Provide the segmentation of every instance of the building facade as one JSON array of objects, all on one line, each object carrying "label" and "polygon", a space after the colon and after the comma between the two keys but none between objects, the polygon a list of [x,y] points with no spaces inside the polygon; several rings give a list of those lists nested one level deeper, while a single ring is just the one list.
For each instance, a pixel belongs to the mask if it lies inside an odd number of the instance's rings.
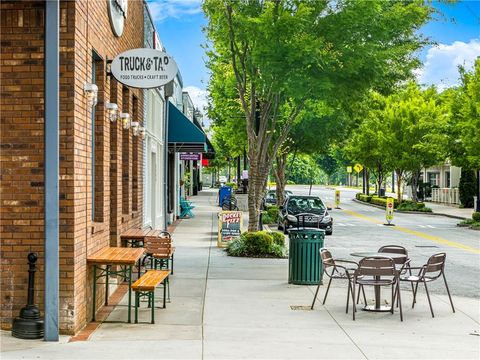
[{"label": "building facade", "polygon": [[[158,229],[166,229],[167,216],[165,187],[166,185],[166,126],[166,103],[163,88],[156,88],[144,90],[144,117],[146,134],[145,139],[145,157],[144,162],[145,166],[144,181],[144,217],[143,226]],[[152,48],[164,51],[162,44],[155,29],[154,24],[147,7],[145,7],[144,48]]]},{"label": "building facade", "polygon": [[[92,272],[86,261],[87,256],[106,246],[119,246],[119,234],[127,228],[142,226],[143,218],[144,141],[129,125],[128,119],[143,126],[144,98],[143,91],[122,86],[107,74],[107,61],[125,50],[143,47],[144,5],[143,1],[129,1],[125,14],[123,33],[118,37],[112,26],[108,1],[60,1],[60,200],[60,303],[59,326],[62,333],[73,334],[83,328],[91,316],[92,300],[103,305],[104,295],[100,286],[97,299],[92,299]],[[44,72],[45,1],[1,1],[1,10],[1,242],[1,324],[4,329],[10,328],[12,319],[26,303],[27,291],[27,253],[36,251],[39,255],[35,302],[43,309],[44,265]],[[86,84],[95,84],[98,88],[96,105],[85,93]],[[116,104],[122,115],[123,123],[107,112],[107,103]],[[152,136],[158,133],[151,129]]]}]

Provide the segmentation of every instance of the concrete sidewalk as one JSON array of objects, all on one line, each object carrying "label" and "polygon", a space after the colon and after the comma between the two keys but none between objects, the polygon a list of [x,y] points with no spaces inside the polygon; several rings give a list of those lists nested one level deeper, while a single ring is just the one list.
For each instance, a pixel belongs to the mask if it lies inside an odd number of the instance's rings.
[{"label": "concrete sidewalk", "polygon": [[[333,282],[325,307],[319,300],[314,311],[308,310],[315,290],[315,286],[297,286],[288,284],[288,259],[257,259],[228,257],[223,250],[216,248],[217,225],[216,213],[219,209],[215,204],[216,192],[208,190],[191,199],[196,203],[195,218],[182,220],[173,236],[177,248],[175,258],[175,273],[171,278],[171,300],[166,309],[157,309],[155,325],[150,324],[150,311],[143,302],[140,313],[140,324],[129,324],[122,322],[126,317],[126,297],[88,341],[68,342],[63,337],[61,343],[45,343],[41,341],[23,341],[12,338],[8,332],[2,332],[2,359],[250,359],[476,359],[480,358],[479,299],[454,297],[456,313],[452,312],[445,294],[433,294],[432,301],[436,318],[431,317],[425,293],[419,289],[417,306],[411,310],[411,293],[406,286],[402,293],[404,321],[400,323],[399,314],[358,312],[356,322],[351,319],[351,310],[345,315],[346,284],[341,281]],[[368,301],[373,303],[373,291],[367,290]],[[325,288],[321,286],[319,298],[323,298]],[[156,299],[161,299],[161,288]],[[389,297],[386,289],[383,297]]]}]

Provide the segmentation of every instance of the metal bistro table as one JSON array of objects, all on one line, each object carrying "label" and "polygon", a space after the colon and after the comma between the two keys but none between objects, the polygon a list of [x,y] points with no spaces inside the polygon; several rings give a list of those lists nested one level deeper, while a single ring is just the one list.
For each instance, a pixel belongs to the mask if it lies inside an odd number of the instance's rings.
[{"label": "metal bistro table", "polygon": [[[144,248],[105,247],[87,258],[87,263],[93,265],[93,304],[92,321],[95,321],[96,311],[96,281],[102,277],[106,278],[106,283],[105,305],[108,305],[108,294],[109,276],[111,275],[122,276],[128,283],[128,322],[131,323],[131,295],[132,291],[131,287],[132,283],[132,268],[141,258],[144,253]],[[115,271],[111,270],[111,265],[118,265],[121,269]],[[97,267],[101,270],[97,276]],[[105,268],[100,267],[106,264]]]},{"label": "metal bistro table", "polygon": [[[391,311],[391,306],[381,305],[381,286],[374,286],[375,296],[375,305],[369,305],[365,304],[363,308],[364,311],[387,312]],[[357,253],[352,253],[349,255],[356,257],[363,257],[361,258],[370,257],[383,257],[395,259],[398,258],[405,258],[406,256],[405,254],[391,253],[366,252],[359,252]],[[380,276],[375,276],[375,280],[380,280]]]}]

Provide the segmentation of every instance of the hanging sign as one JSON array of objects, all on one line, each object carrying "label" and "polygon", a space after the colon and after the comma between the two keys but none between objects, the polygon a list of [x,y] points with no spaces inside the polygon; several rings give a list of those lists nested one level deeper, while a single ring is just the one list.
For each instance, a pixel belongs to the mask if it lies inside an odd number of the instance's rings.
[{"label": "hanging sign", "polygon": [[126,51],[116,56],[112,61],[110,71],[117,81],[125,85],[130,87],[147,89],[162,86],[173,80],[177,74],[178,70],[177,64],[171,56],[164,52],[155,49],[147,48],[139,48]]},{"label": "hanging sign", "polygon": [[387,197],[386,208],[386,219],[389,225],[393,219],[394,215],[394,199],[389,197],[388,199]]},{"label": "hanging sign", "polygon": [[354,165],[353,169],[358,173],[362,171],[363,167],[362,165],[357,163],[357,164]]},{"label": "hanging sign", "polygon": [[201,154],[197,153],[184,153],[180,154],[180,160],[190,160],[197,161],[201,160]]},{"label": "hanging sign", "polygon": [[340,203],[340,190],[335,190],[335,201],[336,207],[337,209]]},{"label": "hanging sign", "polygon": [[230,241],[240,236],[243,224],[242,211],[223,211],[219,213],[218,226],[218,241],[217,243],[218,247],[225,247],[228,243]]}]

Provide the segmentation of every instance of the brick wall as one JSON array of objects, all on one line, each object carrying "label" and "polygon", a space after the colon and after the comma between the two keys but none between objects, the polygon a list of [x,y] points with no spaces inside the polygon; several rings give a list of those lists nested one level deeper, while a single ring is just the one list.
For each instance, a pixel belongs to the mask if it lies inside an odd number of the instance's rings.
[{"label": "brick wall", "polygon": [[[137,122],[143,118],[143,99],[141,90],[130,89],[128,99],[122,99],[122,85],[111,80],[105,73],[106,60],[127,49],[143,47],[143,2],[130,0],[124,33],[119,39],[111,32],[106,1],[62,1],[60,17],[60,259],[60,328],[63,333],[73,334],[82,328],[91,317],[91,303],[92,273],[86,262],[86,257],[103,247],[119,245],[119,234],[128,228],[141,226],[142,212],[132,210],[132,204],[138,204],[137,209],[143,209],[143,141],[133,138],[132,130],[125,130],[117,123],[110,123],[106,115],[104,101],[116,102],[121,110],[124,102],[129,113],[133,114],[133,95],[138,99]],[[43,64],[44,3],[37,1],[2,1],[1,6],[1,173],[1,235],[2,239],[1,308],[2,328],[9,328],[12,319],[26,302],[26,288],[27,274],[26,257],[29,251],[39,252],[39,269],[37,280],[36,303],[43,307],[43,254],[44,238],[43,207],[44,185],[43,181],[44,119],[43,99],[44,73]],[[85,97],[83,87],[86,82],[92,82],[92,63],[94,50],[98,56],[96,69],[96,82],[100,89],[94,117]],[[136,146],[136,156],[128,155],[128,164],[122,164],[122,152],[127,140],[130,151]],[[124,190],[129,194],[127,211],[123,211],[122,194]],[[104,301],[104,294],[100,290],[96,302],[100,306]],[[122,182],[122,174],[128,172],[128,182]],[[95,149],[94,153],[92,130],[94,125]],[[92,157],[95,158],[94,176],[92,170]],[[135,177],[134,162],[138,169]],[[94,183],[95,196],[91,196]]]}]

